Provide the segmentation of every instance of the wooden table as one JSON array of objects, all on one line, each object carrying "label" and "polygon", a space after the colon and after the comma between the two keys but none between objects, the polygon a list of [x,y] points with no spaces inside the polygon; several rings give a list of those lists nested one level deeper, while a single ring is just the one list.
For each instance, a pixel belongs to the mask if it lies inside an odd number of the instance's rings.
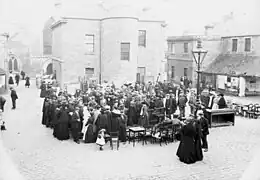
[{"label": "wooden table", "polygon": [[[131,138],[133,140],[133,146],[135,146],[136,134],[136,133],[139,134],[143,132],[144,133],[145,132],[145,128],[143,127],[138,127],[140,126],[136,127],[130,127],[129,130],[129,143],[130,145]],[[130,135],[131,131],[134,135],[133,138],[132,138],[131,137]]]},{"label": "wooden table", "polygon": [[230,109],[226,108],[224,109],[216,109],[210,110],[212,109],[206,109],[205,112],[205,116],[208,120],[209,122],[209,126],[210,128],[214,126],[215,127],[230,125],[230,122],[233,126],[235,123],[235,110]]}]

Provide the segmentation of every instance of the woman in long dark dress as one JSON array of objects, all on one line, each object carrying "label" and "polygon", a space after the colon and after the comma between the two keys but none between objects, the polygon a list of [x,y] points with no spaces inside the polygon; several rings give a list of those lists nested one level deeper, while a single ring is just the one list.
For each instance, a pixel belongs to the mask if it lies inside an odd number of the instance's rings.
[{"label": "woman in long dark dress", "polygon": [[196,161],[199,161],[203,160],[202,144],[201,141],[202,132],[201,129],[201,124],[200,120],[195,120],[195,128],[196,132],[195,141],[195,151]]},{"label": "woman in long dark dress", "polygon": [[70,136],[69,135],[69,115],[67,106],[63,104],[61,109],[60,110],[58,114],[58,120],[56,125],[55,126],[54,131],[55,131],[54,133],[56,138],[60,140],[68,140]]},{"label": "woman in long dark dress", "polygon": [[41,98],[45,98],[47,94],[46,85],[45,83],[42,83],[40,87],[41,90],[40,95]]},{"label": "woman in long dark dress", "polygon": [[26,78],[25,87],[28,87],[29,89],[30,85],[30,78],[27,76]]},{"label": "woman in long dark dress", "polygon": [[197,159],[196,157],[195,144],[196,131],[195,122],[191,119],[187,119],[189,120],[186,120],[182,127],[180,131],[181,136],[181,140],[176,154],[179,158],[180,161],[186,163],[186,164],[190,164],[195,163]]}]

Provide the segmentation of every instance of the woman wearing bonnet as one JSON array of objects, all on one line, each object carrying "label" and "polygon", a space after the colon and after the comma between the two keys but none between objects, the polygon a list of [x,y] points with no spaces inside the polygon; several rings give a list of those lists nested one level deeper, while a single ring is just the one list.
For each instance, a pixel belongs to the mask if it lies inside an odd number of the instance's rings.
[{"label": "woman wearing bonnet", "polygon": [[179,121],[182,126],[180,133],[181,137],[179,147],[178,147],[176,155],[178,156],[180,161],[186,163],[186,164],[190,164],[194,163],[199,160],[202,160],[200,156],[199,156],[200,154],[201,156],[198,141],[199,140],[198,138],[199,134],[198,130],[197,121],[193,119],[195,118],[189,117],[188,119],[183,122]]}]

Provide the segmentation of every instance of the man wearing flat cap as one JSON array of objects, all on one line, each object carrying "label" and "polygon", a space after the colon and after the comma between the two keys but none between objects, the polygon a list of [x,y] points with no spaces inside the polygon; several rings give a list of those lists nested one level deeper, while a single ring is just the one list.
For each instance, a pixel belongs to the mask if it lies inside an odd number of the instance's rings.
[{"label": "man wearing flat cap", "polygon": [[205,118],[202,110],[198,110],[197,115],[198,120],[200,121],[201,127],[201,134],[202,148],[202,150],[203,148],[206,153],[208,150],[208,145],[207,136],[209,135],[209,131],[208,120]]}]

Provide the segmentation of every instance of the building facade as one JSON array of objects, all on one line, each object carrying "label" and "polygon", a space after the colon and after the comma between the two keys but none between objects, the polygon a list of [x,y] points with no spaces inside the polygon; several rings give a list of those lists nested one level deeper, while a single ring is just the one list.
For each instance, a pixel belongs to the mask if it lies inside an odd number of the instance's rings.
[{"label": "building facade", "polygon": [[182,77],[186,77],[193,82],[191,86],[196,87],[197,77],[197,66],[193,57],[192,52],[193,49],[196,48],[198,39],[200,39],[202,42],[203,49],[208,50],[208,52],[204,60],[201,65],[201,69],[203,70],[208,67],[209,64],[218,56],[221,51],[221,38],[216,36],[209,36],[205,35],[199,36],[190,36],[180,36],[168,37],[167,41],[168,47],[166,54],[167,60],[167,80],[179,83]]},{"label": "building facade", "polygon": [[213,84],[217,90],[231,93],[237,95],[241,96],[260,95],[260,73],[259,69],[260,65],[260,35],[240,35],[238,36],[226,36],[221,39],[222,50],[218,57],[212,62],[204,72],[204,77],[207,83]]},{"label": "building facade", "polygon": [[[133,82],[138,81],[142,82],[155,81],[159,73],[165,75],[165,57],[164,52],[165,48],[164,25],[164,21],[144,20],[132,15],[131,16],[116,14],[110,14],[103,18],[68,17],[64,16],[50,26],[47,21],[44,32],[46,39],[52,39],[51,45],[44,40],[46,46],[52,46],[51,54],[52,58],[53,69],[56,73],[57,80],[62,84],[78,81],[79,77],[86,77],[97,82],[109,81],[119,85],[127,81]],[[51,31],[45,30],[51,28]]]}]

